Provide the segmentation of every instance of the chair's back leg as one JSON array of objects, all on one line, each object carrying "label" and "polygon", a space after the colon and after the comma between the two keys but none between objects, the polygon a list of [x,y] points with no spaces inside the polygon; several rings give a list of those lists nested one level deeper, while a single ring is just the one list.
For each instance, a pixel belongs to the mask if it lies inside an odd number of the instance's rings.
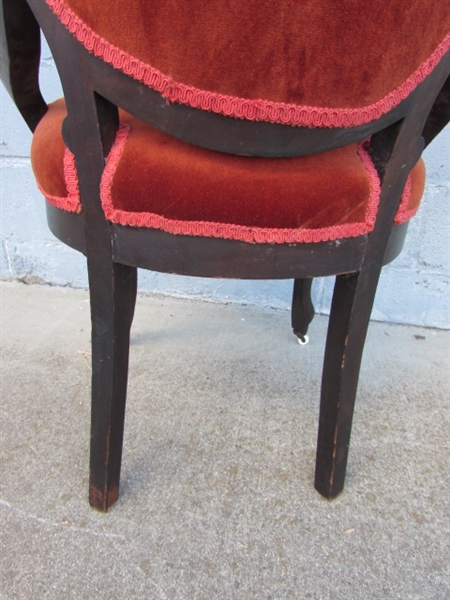
[{"label": "chair's back leg", "polygon": [[136,299],[137,269],[111,262],[108,266],[93,265],[88,261],[90,288],[92,328],[92,396],[89,501],[91,506],[101,511],[107,511],[118,499],[123,439],[127,382],[130,330]]},{"label": "chair's back leg", "polygon": [[315,487],[324,496],[329,499],[336,497],[343,489],[346,471],[354,406],[365,339],[376,289],[377,276],[367,286],[367,277],[365,273],[356,273],[351,275],[341,275],[336,277],[328,330],[323,370],[316,462]]},{"label": "chair's back leg", "polygon": [[394,219],[406,181],[407,174],[416,163],[422,153],[424,141],[421,135],[432,102],[443,85],[447,74],[446,67],[443,63],[421,88],[424,101],[406,118],[401,120],[372,136],[370,144],[371,155],[380,177],[381,187],[377,219],[368,240],[360,271],[353,274],[337,276],[334,291],[329,323],[323,370],[316,463],[315,486],[320,493],[330,499],[336,497],[343,489],[346,469],[355,399],[364,344],[381,269]]},{"label": "chair's back leg", "polygon": [[298,337],[301,342],[306,343],[306,336],[309,326],[314,316],[314,307],[311,300],[311,289],[313,278],[306,278],[304,279],[295,279],[294,282],[291,313],[291,323],[294,334]]}]

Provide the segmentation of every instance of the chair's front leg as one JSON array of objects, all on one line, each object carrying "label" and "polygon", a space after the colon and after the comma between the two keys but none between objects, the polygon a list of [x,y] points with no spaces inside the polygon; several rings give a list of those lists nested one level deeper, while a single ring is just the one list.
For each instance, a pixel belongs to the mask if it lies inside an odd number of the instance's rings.
[{"label": "chair's front leg", "polygon": [[308,342],[307,332],[310,324],[314,316],[314,307],[311,300],[311,289],[313,278],[306,278],[304,279],[295,279],[294,282],[291,313],[291,323],[294,334],[298,337],[300,343],[304,344]]},{"label": "chair's front leg", "polygon": [[92,507],[101,511],[107,511],[118,499],[124,425],[128,367],[130,329],[135,306],[137,279],[137,269],[111,262],[108,266],[93,265],[88,261],[90,288],[92,328],[92,396],[89,501]]},{"label": "chair's front leg", "polygon": [[369,322],[374,293],[367,292],[361,284],[360,273],[337,276],[330,315],[323,370],[316,463],[315,487],[324,496],[329,499],[336,497],[342,490],[344,486],[354,406],[364,343]]}]

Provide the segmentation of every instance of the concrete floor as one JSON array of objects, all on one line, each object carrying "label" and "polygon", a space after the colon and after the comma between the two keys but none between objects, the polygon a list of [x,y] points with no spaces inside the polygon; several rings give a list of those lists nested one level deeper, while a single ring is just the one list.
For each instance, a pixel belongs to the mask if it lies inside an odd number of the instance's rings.
[{"label": "concrete floor", "polygon": [[450,599],[450,332],[372,323],[362,369],[345,492],[332,503],[322,499],[312,487],[320,378],[327,319],[317,316],[311,328],[311,344],[301,348],[290,333],[289,313],[158,297],[139,297],[132,337],[130,376],[120,501],[105,515],[92,511],[87,502],[89,419],[89,310],[86,291],[7,283],[1,287],[1,403],[0,598],[5,599],[307,599]]}]

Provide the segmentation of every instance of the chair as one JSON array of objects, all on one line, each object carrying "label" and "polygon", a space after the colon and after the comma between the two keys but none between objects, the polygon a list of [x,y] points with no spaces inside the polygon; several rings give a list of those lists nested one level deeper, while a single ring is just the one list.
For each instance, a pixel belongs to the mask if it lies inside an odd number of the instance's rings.
[{"label": "chair", "polygon": [[[424,185],[423,150],[450,120],[450,13],[447,0],[403,0],[335,3],[331,0],[265,1],[163,2],[55,0],[2,0],[2,79],[33,132],[32,163],[39,186],[47,200],[48,225],[58,239],[86,255],[89,279],[92,327],[92,408],[89,501],[94,508],[105,512],[118,498],[128,368],[129,334],[136,300],[137,267],[192,276],[256,279],[293,279],[292,328],[303,341],[314,312],[310,298],[312,277],[336,276],[324,360],[316,464],[315,487],[325,498],[335,498],[343,489],[360,363],[380,270],[400,253],[410,217],[417,211]],[[39,92],[38,79],[40,29],[50,45],[63,86],[64,99],[47,106]]]}]

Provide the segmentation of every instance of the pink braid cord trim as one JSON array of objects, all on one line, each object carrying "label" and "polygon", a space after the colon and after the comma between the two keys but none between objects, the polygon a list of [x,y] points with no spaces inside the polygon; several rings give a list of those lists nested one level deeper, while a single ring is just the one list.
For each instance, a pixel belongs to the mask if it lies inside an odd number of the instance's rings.
[{"label": "pink braid cord trim", "polygon": [[39,186],[38,187],[48,202],[57,208],[70,212],[81,213],[82,208],[81,206],[77,173],[74,156],[66,147],[63,162],[64,177],[68,194],[67,197],[59,197],[48,194]]},{"label": "pink braid cord trim", "polygon": [[410,176],[408,176],[405,186],[400,205],[397,213],[394,220],[394,225],[399,225],[404,223],[411,219],[417,213],[419,206],[412,209],[408,209],[408,205],[410,198],[412,185]]},{"label": "pink braid cord trim", "polygon": [[161,94],[166,100],[235,118],[284,124],[293,126],[336,127],[347,127],[363,125],[379,118],[399,104],[429,75],[450,47],[450,32],[432,54],[404,83],[377,102],[362,108],[334,108],[307,106],[268,101],[261,99],[254,100],[216,93],[176,82],[169,76],[136,58],[110,43],[96,33],[65,4],[64,0],[46,0],[47,4],[65,26],[86,48],[90,52],[124,73],[143,83]]},{"label": "pink braid cord trim", "polygon": [[[362,144],[358,149],[358,154],[368,173],[370,184],[369,199],[364,222],[316,229],[273,229],[200,221],[183,221],[168,219],[156,214],[147,212],[133,212],[116,209],[113,204],[111,191],[114,175],[131,133],[131,127],[122,123],[117,133],[115,143],[110,152],[100,185],[100,195],[105,215],[111,222],[129,226],[161,229],[169,233],[176,234],[232,239],[254,243],[303,243],[320,242],[368,234],[373,228],[376,217],[380,192],[380,183],[378,175],[369,155]],[[80,199],[77,173],[74,155],[66,148],[64,156],[64,176],[68,193],[68,197],[58,197],[48,194],[39,186],[44,196],[54,207],[70,212],[81,213],[82,209]],[[417,212],[417,208],[413,210],[407,210],[411,189],[411,182],[408,176],[400,207],[395,219],[396,225],[406,222]]]},{"label": "pink braid cord trim", "polygon": [[116,209],[113,204],[111,190],[115,171],[117,167],[130,135],[131,129],[129,125],[122,124],[118,131],[115,143],[110,152],[100,185],[100,196],[105,215],[108,220],[123,225],[160,229],[172,234],[212,237],[237,240],[254,243],[305,243],[330,241],[340,238],[355,237],[369,233],[373,228],[376,216],[380,193],[380,181],[376,170],[367,152],[361,145],[358,149],[358,154],[368,173],[370,184],[369,198],[364,222],[339,225],[315,229],[277,229],[263,228],[203,221],[185,221],[169,219],[157,214],[146,212],[132,212]]}]

